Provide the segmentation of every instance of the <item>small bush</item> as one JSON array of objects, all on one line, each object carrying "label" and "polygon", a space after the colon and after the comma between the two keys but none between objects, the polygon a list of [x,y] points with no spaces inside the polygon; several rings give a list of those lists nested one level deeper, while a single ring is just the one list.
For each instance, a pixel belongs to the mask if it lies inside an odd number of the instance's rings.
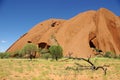
[{"label": "small bush", "polygon": [[21,51],[14,51],[16,52],[12,52],[10,55],[10,57],[18,58],[22,58],[22,56]]},{"label": "small bush", "polygon": [[0,53],[0,57],[1,59],[5,58],[9,58],[10,57],[10,53],[4,52],[5,53]]},{"label": "small bush", "polygon": [[117,54],[117,56],[116,54],[114,58],[119,59],[120,59],[120,54]]},{"label": "small bush", "polygon": [[108,51],[104,54],[104,57],[112,58],[116,58],[116,54],[112,52]]},{"label": "small bush", "polygon": [[49,53],[43,53],[45,54],[41,54],[41,58],[47,59],[47,61],[50,57],[51,59],[51,54]]}]

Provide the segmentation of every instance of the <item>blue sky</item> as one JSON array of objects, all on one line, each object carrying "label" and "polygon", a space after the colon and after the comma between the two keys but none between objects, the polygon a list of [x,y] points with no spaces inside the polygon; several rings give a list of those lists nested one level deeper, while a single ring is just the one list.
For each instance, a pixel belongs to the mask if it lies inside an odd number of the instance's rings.
[{"label": "blue sky", "polygon": [[103,7],[108,9],[115,13],[116,15],[120,16],[120,0],[0,0],[0,52],[2,52],[6,50],[11,45],[21,36],[28,31],[34,26],[40,22],[46,20],[50,18],[55,18],[68,19],[82,12],[89,10],[98,10],[98,9]]}]

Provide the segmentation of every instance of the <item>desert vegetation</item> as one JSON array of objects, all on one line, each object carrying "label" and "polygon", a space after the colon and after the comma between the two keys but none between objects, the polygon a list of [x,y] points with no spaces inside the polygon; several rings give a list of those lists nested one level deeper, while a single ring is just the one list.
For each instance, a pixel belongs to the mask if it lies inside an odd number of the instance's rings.
[{"label": "desert vegetation", "polygon": [[58,58],[62,58],[63,56],[63,51],[61,46],[57,45],[54,45],[50,47],[49,50],[52,56],[52,59],[56,59],[57,62]]},{"label": "desert vegetation", "polygon": [[[4,52],[6,53],[0,53],[0,80],[114,80],[112,79],[119,80],[120,78],[120,68],[119,70],[120,64],[120,56],[113,53],[109,51],[104,53],[101,53],[102,51],[98,49],[95,49],[97,53],[97,55],[95,55],[95,57],[82,58],[72,57],[72,54],[74,53],[70,53],[69,52],[68,57],[64,57],[63,54],[63,50],[61,46],[59,45],[52,45],[48,48],[38,48],[35,44],[31,43],[27,43],[20,51],[16,51],[13,53]],[[98,56],[101,55],[102,54],[102,56]]]},{"label": "desert vegetation", "polygon": [[[43,59],[34,59],[31,61],[27,59],[12,59],[14,58],[6,59],[0,59],[0,80],[119,80],[120,78],[120,63],[119,59],[107,58],[102,58],[94,57],[96,58],[91,58],[91,61],[97,66],[102,65],[106,65],[107,71],[107,73],[108,74],[104,75],[103,71],[99,69],[100,70],[95,71],[90,69],[84,69],[84,67],[80,67],[80,69],[78,70],[76,70],[78,66],[79,65],[75,65],[75,63],[78,63],[84,66],[90,66],[89,63],[86,62],[82,60],[75,60],[64,58],[59,59],[58,61],[50,59],[47,60]],[[70,68],[70,67],[74,69],[67,69],[66,71],[66,68]]]}]

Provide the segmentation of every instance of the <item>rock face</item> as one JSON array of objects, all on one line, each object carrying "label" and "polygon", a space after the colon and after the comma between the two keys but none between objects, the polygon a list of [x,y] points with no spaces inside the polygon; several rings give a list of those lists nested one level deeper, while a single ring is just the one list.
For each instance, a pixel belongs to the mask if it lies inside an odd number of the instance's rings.
[{"label": "rock face", "polygon": [[[37,47],[45,48],[45,47],[55,43],[55,40],[57,40],[58,44],[59,44],[63,47],[65,56],[69,54],[69,53],[73,53],[72,56],[77,57],[87,57],[94,54],[93,48],[99,49],[103,51],[103,52],[110,51],[111,51],[117,54],[120,54],[120,17],[117,16],[107,9],[102,8],[97,11],[93,11],[93,10],[81,13],[74,17],[68,20],[54,19],[50,19],[45,21],[38,24],[25,34],[16,41],[7,51],[8,52],[13,52],[17,50],[20,50],[27,42],[31,42],[37,45],[39,46]],[[52,39],[53,35],[55,36],[55,39]]]}]

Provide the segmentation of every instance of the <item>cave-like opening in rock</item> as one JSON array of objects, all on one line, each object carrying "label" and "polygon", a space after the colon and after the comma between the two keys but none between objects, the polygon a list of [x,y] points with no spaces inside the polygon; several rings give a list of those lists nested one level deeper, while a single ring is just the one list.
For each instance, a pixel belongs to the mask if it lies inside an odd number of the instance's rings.
[{"label": "cave-like opening in rock", "polygon": [[32,41],[27,41],[27,43],[32,43]]},{"label": "cave-like opening in rock", "polygon": [[44,42],[40,42],[42,43],[38,43],[38,47],[42,49],[46,48],[47,49],[51,46]]},{"label": "cave-like opening in rock", "polygon": [[53,22],[51,25],[51,27],[55,27],[55,26],[57,22]]},{"label": "cave-like opening in rock", "polygon": [[38,42],[38,47],[43,49],[44,48],[46,47],[47,43],[43,42],[39,43]]},{"label": "cave-like opening in rock", "polygon": [[89,44],[90,48],[96,48],[96,47],[92,41],[90,39]]}]

